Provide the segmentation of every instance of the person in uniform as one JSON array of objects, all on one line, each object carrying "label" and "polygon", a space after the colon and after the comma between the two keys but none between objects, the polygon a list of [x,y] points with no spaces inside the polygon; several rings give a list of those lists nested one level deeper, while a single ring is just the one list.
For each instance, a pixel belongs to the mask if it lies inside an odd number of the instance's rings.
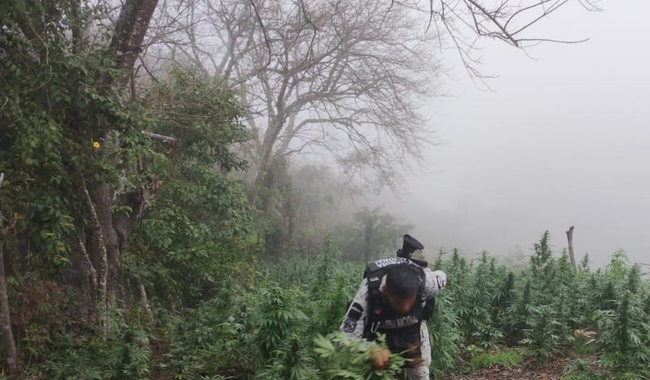
[{"label": "person in uniform", "polygon": [[360,287],[349,307],[340,328],[349,338],[356,339],[375,340],[378,334],[384,334],[390,351],[374,352],[371,358],[374,368],[384,368],[388,363],[390,352],[397,353],[408,359],[407,380],[422,380],[429,379],[429,367],[431,363],[431,354],[429,336],[426,321],[432,314],[436,296],[446,287],[446,274],[441,271],[433,271],[426,267],[425,262],[404,257],[396,257],[378,260],[369,264]]}]

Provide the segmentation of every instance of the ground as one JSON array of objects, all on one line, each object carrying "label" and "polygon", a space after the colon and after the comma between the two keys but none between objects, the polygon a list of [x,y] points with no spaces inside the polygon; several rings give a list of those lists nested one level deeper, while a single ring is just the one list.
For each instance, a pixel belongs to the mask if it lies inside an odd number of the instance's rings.
[{"label": "ground", "polygon": [[537,363],[533,360],[528,360],[523,366],[514,368],[507,368],[497,367],[485,369],[481,369],[468,374],[458,374],[446,376],[443,380],[560,380],[562,376],[574,363],[578,359],[587,359],[594,363],[598,358],[585,355],[558,355],[542,363]]},{"label": "ground", "polygon": [[169,351],[170,346],[167,342],[156,340],[151,340],[152,356],[152,361],[154,364],[152,372],[150,376],[150,380],[174,380],[174,375],[173,370],[169,367],[161,368],[160,364],[166,362],[165,356]]}]

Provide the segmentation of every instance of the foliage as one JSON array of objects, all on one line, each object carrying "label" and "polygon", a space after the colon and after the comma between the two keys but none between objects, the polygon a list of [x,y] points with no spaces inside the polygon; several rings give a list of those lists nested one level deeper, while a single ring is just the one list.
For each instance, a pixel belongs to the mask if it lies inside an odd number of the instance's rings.
[{"label": "foliage", "polygon": [[[173,372],[177,379],[393,379],[401,372],[403,360],[394,354],[387,370],[372,370],[368,354],[384,344],[345,340],[340,334],[326,335],[336,330],[361,278],[362,266],[352,263],[394,254],[400,236],[412,227],[378,208],[347,207],[352,195],[343,182],[323,166],[298,166],[284,155],[289,147],[274,155],[275,142],[298,136],[275,133],[261,140],[255,125],[256,110],[243,108],[239,102],[270,95],[233,92],[223,78],[173,66],[162,67],[160,75],[151,73],[145,59],[133,73],[117,63],[120,59],[110,41],[117,35],[104,25],[113,23],[115,9],[105,9],[102,1],[26,1],[6,0],[0,18],[0,173],[6,174],[0,193],[0,213],[6,217],[7,232],[2,240],[12,324],[27,376],[36,379],[147,379],[155,364]],[[466,366],[518,365],[518,350],[494,351],[502,345],[524,345],[540,359],[573,345],[573,329],[599,329],[593,348],[602,354],[601,366],[609,378],[640,379],[650,376],[650,293],[639,266],[630,266],[625,251],[617,251],[605,270],[591,271],[586,255],[576,274],[566,255],[554,255],[547,231],[534,246],[529,269],[511,271],[484,251],[478,258],[463,257],[456,249],[448,261],[442,249],[434,266],[448,272],[450,281],[429,324],[434,360],[430,370],[435,378]],[[386,155],[366,155],[369,141],[364,137],[356,156],[336,155],[345,164],[391,168]],[[280,103],[270,119],[277,127],[306,125]],[[250,169],[243,157],[266,144],[270,163]],[[148,336],[160,335],[172,347],[154,364]],[[380,118],[405,123],[391,116],[390,97],[378,97],[383,103]],[[157,320],[144,321],[140,314],[153,306]],[[246,24],[258,32],[257,20],[244,13]],[[136,57],[141,46],[130,46],[123,56]],[[294,31],[319,45],[307,28]],[[401,61],[396,66],[423,69],[417,62]],[[375,82],[375,75],[363,64],[357,68]],[[294,88],[286,96],[312,96]],[[252,187],[237,178],[258,177]],[[136,79],[141,67],[148,73],[147,80]],[[567,376],[583,376],[580,365]],[[269,70],[253,75],[262,83]],[[397,139],[412,144],[409,132]],[[267,44],[283,43],[264,35]],[[405,18],[397,26],[410,30]],[[369,11],[363,1],[358,11]],[[391,52],[385,58],[402,59]]]},{"label": "foliage", "polygon": [[270,284],[265,287],[260,294],[260,303],[257,310],[255,324],[256,328],[256,342],[263,358],[267,359],[273,356],[282,343],[292,338],[293,333],[300,330],[301,325],[306,325],[307,317],[298,307],[300,300],[304,295],[296,288],[283,289],[276,284]]},{"label": "foliage", "polygon": [[534,308],[526,329],[524,329],[524,338],[522,343],[528,346],[535,356],[539,358],[550,355],[556,351],[559,346],[561,341],[561,337],[555,333],[560,325],[556,313],[550,305],[543,305]]},{"label": "foliage", "polygon": [[456,368],[461,349],[460,345],[463,340],[458,318],[454,310],[454,299],[447,293],[437,298],[433,317],[427,322],[430,336],[431,354],[433,359],[430,369],[431,375],[436,379],[441,377],[448,372]]},{"label": "foliage", "polygon": [[323,379],[331,380],[338,379],[350,379],[361,380],[365,379],[376,380],[393,380],[401,373],[405,360],[399,355],[391,354],[389,361],[389,365],[383,369],[374,369],[371,364],[370,357],[371,353],[379,349],[385,349],[386,347],[381,338],[376,342],[369,342],[357,340],[351,340],[341,333],[335,333],[325,337],[318,335],[314,340],[315,347],[314,351],[319,356]]},{"label": "foliage", "polygon": [[[153,119],[136,102],[129,102],[125,91],[104,85],[122,77],[124,73],[116,69],[105,50],[98,47],[79,52],[66,33],[71,21],[76,19],[71,1],[54,1],[26,7],[21,2],[10,1],[3,5],[0,33],[0,89],[2,109],[0,113],[0,156],[0,171],[6,174],[0,205],[5,215],[15,215],[18,221],[15,237],[29,242],[26,262],[41,273],[58,276],[77,256],[77,237],[89,224],[80,190],[82,182],[107,182],[119,197],[121,190],[131,189],[143,182],[142,173],[135,170],[138,159],[147,159],[151,153],[148,139],[140,133],[151,126]],[[38,38],[29,38],[23,33],[26,29],[38,34]],[[102,17],[102,12],[89,13],[89,18]],[[117,202],[116,207],[128,210],[127,205]]]},{"label": "foliage", "polygon": [[617,379],[644,379],[650,377],[650,348],[648,344],[648,337],[650,333],[650,325],[646,322],[647,317],[641,307],[639,299],[629,290],[624,293],[616,311],[607,310],[600,312],[600,327],[601,333],[599,340],[604,349],[604,355],[602,359],[603,366],[612,371]]},{"label": "foliage", "polygon": [[[312,352],[313,334],[328,334],[339,326],[346,304],[359,285],[361,268],[341,261],[365,261],[392,254],[401,235],[411,228],[380,209],[365,208],[350,217],[351,221],[335,226],[332,221],[342,200],[344,185],[323,167],[297,166],[281,156],[274,158],[263,178],[256,207],[251,210],[246,186],[235,177],[249,168],[241,157],[251,133],[241,121],[248,113],[237,101],[242,94],[231,92],[222,80],[175,67],[166,67],[164,78],[144,85],[124,86],[128,73],[117,68],[106,46],[80,43],[77,33],[81,18],[97,21],[108,17],[104,10],[83,2],[84,15],[71,1],[42,2],[28,6],[13,0],[3,4],[0,32],[0,171],[6,175],[0,194],[0,210],[11,219],[11,231],[4,240],[13,325],[27,370],[42,378],[145,378],[151,369],[150,352],[136,306],[147,293],[157,313],[172,320],[158,325],[172,345],[168,366],[183,379],[228,376],[286,379],[305,379],[346,374],[370,375],[366,361],[360,359],[372,345],[338,341],[350,355],[329,352],[334,361],[319,362],[328,351]],[[456,249],[448,261],[442,249],[434,266],[448,272],[450,282],[429,325],[434,359],[430,372],[436,377],[462,367],[468,345],[490,351],[501,345],[524,345],[540,359],[572,346],[575,329],[598,329],[593,350],[603,353],[601,365],[613,379],[647,379],[650,362],[650,295],[640,267],[630,265],[625,251],[616,251],[605,270],[591,270],[587,255],[576,272],[565,254],[554,254],[547,231],[534,246],[529,269],[511,271],[485,252],[476,258],[463,257]],[[136,216],[131,233],[118,238],[122,254],[114,265],[121,270],[113,280],[111,336],[104,340],[95,333],[97,316],[74,313],[85,301],[82,295],[98,298],[85,290],[83,246],[96,246],[98,232],[83,193],[85,185],[107,184],[111,198],[101,211],[117,218]],[[98,40],[108,40],[101,22],[95,22]],[[494,358],[471,355],[470,367]],[[97,249],[88,259],[100,271]],[[393,369],[373,376],[389,378],[397,373]],[[133,206],[133,195],[142,200],[140,209]],[[276,264],[267,267],[261,251]],[[330,232],[334,232],[321,250],[320,244]],[[320,350],[332,348],[320,339]]]},{"label": "foliage", "polygon": [[225,286],[224,276],[234,263],[251,256],[237,257],[233,253],[254,249],[257,240],[245,195],[239,183],[226,174],[231,170],[245,168],[245,163],[232,152],[230,147],[245,140],[248,135],[238,121],[241,112],[231,93],[218,81],[200,77],[192,73],[174,69],[168,82],[158,84],[149,90],[146,97],[148,103],[156,104],[159,121],[154,129],[157,133],[174,135],[179,146],[166,156],[156,156],[149,173],[154,182],[162,184],[132,235],[130,247],[138,253],[128,252],[129,274],[156,290],[155,296],[182,300],[187,305],[215,294],[219,287]]},{"label": "foliage", "polygon": [[[551,255],[530,269],[514,272],[499,264],[486,252],[470,262],[455,250],[449,259],[442,250],[434,267],[447,271],[450,280],[444,293],[439,296],[433,318],[428,321],[433,360],[430,368],[433,378],[440,378],[449,372],[496,366],[508,367],[520,365],[525,352],[541,360],[561,350],[603,354],[597,372],[615,379],[642,379],[648,376],[650,300],[647,283],[635,267],[628,266],[620,252],[616,253],[608,269],[591,272],[574,272],[564,254],[558,257]],[[297,257],[267,266],[254,263],[222,263],[220,271],[233,268],[214,290],[214,297],[198,304],[195,309],[174,317],[163,327],[165,339],[172,343],[163,365],[181,379],[217,379],[221,376],[239,379],[317,379],[368,376],[388,379],[397,375],[398,357],[393,358],[393,367],[384,372],[372,372],[366,358],[373,345],[360,342],[348,342],[338,335],[326,335],[338,328],[345,311],[345,306],[357,290],[361,277],[362,267],[341,262],[341,255],[334,241],[327,238],[316,260]],[[147,347],[136,344],[127,335],[106,342],[63,335],[51,343],[45,342],[40,345],[41,364],[33,368],[35,373],[61,378],[77,376],[111,379],[116,370],[144,377],[151,366]],[[569,379],[580,379],[593,370],[577,364],[564,375]],[[119,360],[95,363],[88,359],[100,351],[110,358],[122,353]],[[592,341],[575,332],[595,328],[598,336]],[[116,317],[116,331],[131,331]],[[312,351],[314,334],[320,334],[316,341],[317,351]],[[542,254],[544,243],[544,235],[537,247]],[[503,343],[526,348],[502,348]]]},{"label": "foliage", "polygon": [[244,373],[253,367],[255,354],[251,343],[253,338],[249,331],[250,324],[247,324],[248,316],[245,310],[238,310],[231,305],[224,303],[220,297],[202,304],[187,318],[181,318],[171,323],[170,332],[172,347],[169,353],[170,361],[165,366],[172,367],[178,379],[198,379],[204,376],[214,376],[218,374],[237,373]]},{"label": "foliage", "polygon": [[[562,350],[570,349],[590,352],[605,352],[601,370],[619,378],[633,378],[645,375],[643,354],[648,346],[648,338],[643,331],[650,317],[646,310],[650,308],[644,279],[638,278],[637,294],[627,291],[637,307],[633,310],[635,330],[631,336],[639,345],[630,344],[630,339],[616,346],[615,340],[623,335],[616,329],[626,325],[619,315],[624,299],[618,300],[619,291],[630,288],[630,273],[635,276],[635,271],[624,266],[616,267],[616,271],[574,272],[565,253],[559,257],[549,256],[535,269],[513,272],[499,265],[486,252],[470,263],[455,250],[447,261],[443,250],[434,266],[447,271],[450,281],[445,292],[437,298],[437,307],[429,325],[433,361],[430,370],[433,378],[439,378],[451,371],[496,366],[521,366],[524,356],[531,354],[540,360]],[[241,355],[257,355],[261,359],[254,363],[248,362],[249,370],[239,369],[239,373],[255,373],[258,378],[307,379],[329,376],[363,376],[366,360],[351,354],[323,363],[321,358],[310,355],[308,339],[314,332],[324,335],[338,327],[344,313],[345,302],[355,293],[360,277],[360,268],[340,263],[337,248],[328,239],[316,261],[296,258],[266,268],[264,276],[257,279],[251,294],[237,299],[244,303],[235,309],[246,309],[248,314],[241,316],[245,331],[253,331],[253,336],[242,335],[238,341],[245,348]],[[592,321],[600,321],[599,338],[594,342],[587,341],[573,330],[593,328]],[[336,336],[330,335],[317,343],[327,352]],[[624,346],[628,348],[626,361],[615,365],[609,362],[623,360],[617,353]],[[213,371],[210,375],[235,373],[225,365],[218,371]],[[499,348],[502,342],[526,348]],[[576,371],[567,372],[567,376],[582,376]],[[537,247],[551,246],[541,241]],[[618,263],[620,254],[615,254],[614,259]],[[210,326],[219,326],[215,320]]]},{"label": "foliage", "polygon": [[150,369],[150,360],[151,352],[146,334],[140,330],[132,330],[124,325],[119,334],[108,341],[103,341],[98,338],[91,338],[89,341],[81,337],[77,337],[70,333],[65,333],[56,337],[51,347],[51,354],[46,362],[37,370],[29,371],[32,377],[38,379],[69,380],[78,379],[97,380],[146,379]]}]

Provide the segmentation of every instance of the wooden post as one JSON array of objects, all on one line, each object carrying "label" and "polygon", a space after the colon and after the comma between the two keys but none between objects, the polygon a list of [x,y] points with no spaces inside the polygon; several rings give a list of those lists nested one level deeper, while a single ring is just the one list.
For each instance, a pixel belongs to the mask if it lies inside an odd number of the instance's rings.
[{"label": "wooden post", "polygon": [[573,246],[573,236],[574,226],[571,226],[568,231],[566,231],[567,238],[568,240],[568,244],[569,256],[574,269],[575,270],[577,270]]}]

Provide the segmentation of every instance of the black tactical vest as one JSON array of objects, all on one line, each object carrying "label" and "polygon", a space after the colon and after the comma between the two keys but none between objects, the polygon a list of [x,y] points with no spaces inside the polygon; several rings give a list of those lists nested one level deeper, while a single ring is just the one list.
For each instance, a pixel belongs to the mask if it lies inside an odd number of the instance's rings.
[{"label": "black tactical vest", "polygon": [[[421,298],[424,289],[425,277],[422,267],[408,259],[399,257],[376,260],[368,265],[364,276],[367,280],[368,292],[368,302],[367,319],[364,331],[364,338],[371,341],[376,339],[378,334],[385,334],[388,347],[394,353],[401,353],[406,359],[417,359],[421,356],[419,347],[421,339],[420,327],[425,318],[424,304],[425,300]],[[410,313],[406,315],[396,314],[388,304],[380,289],[382,278],[392,269],[408,265],[412,265],[420,269],[421,285],[417,295],[418,299]]]}]

